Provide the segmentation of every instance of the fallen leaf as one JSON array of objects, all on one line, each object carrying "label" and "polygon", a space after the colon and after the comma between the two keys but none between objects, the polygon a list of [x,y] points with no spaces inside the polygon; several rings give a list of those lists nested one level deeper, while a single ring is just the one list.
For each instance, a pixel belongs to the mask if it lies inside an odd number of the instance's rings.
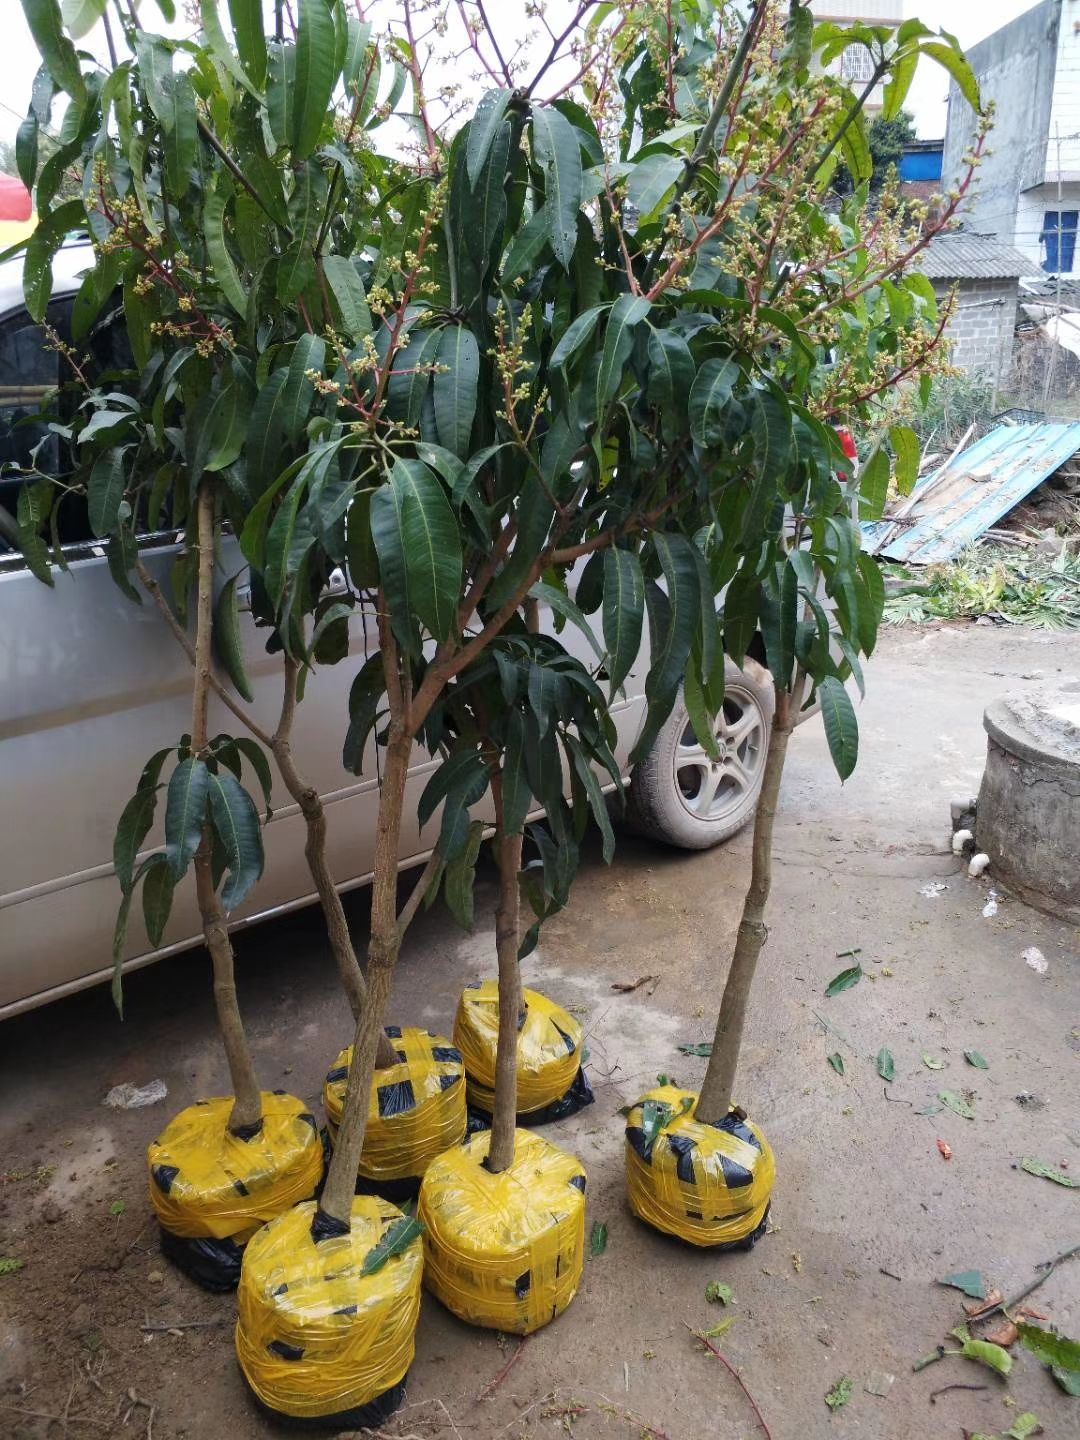
[{"label": "fallen leaf", "polygon": [[988,1070],[988,1063],[981,1053],[975,1050],[964,1050],[964,1057],[967,1062],[974,1067],[983,1070]]},{"label": "fallen leaf", "polygon": [[733,1292],[729,1286],[721,1282],[712,1281],[708,1283],[705,1290],[705,1298],[710,1303],[719,1303],[726,1306],[734,1301]]},{"label": "fallen leaf", "polygon": [[0,1275],[15,1273],[23,1268],[24,1262],[22,1259],[14,1257],[0,1257]]},{"label": "fallen leaf", "polygon": [[853,1388],[853,1382],[851,1378],[845,1376],[836,1382],[825,1397],[825,1404],[834,1411],[846,1405],[850,1400]]},{"label": "fallen leaf", "polygon": [[962,1354],[987,1366],[1003,1376],[1008,1376],[1012,1367],[1012,1357],[1001,1347],[986,1340],[968,1339],[962,1344]]},{"label": "fallen leaf", "polygon": [[883,1047],[879,1050],[877,1057],[877,1070],[880,1077],[887,1082],[892,1082],[895,1078],[895,1068],[894,1057],[887,1048]]},{"label": "fallen leaf", "polygon": [[944,1061],[933,1057],[926,1053],[922,1053],[922,1063],[929,1069],[937,1071],[943,1069],[945,1065]]},{"label": "fallen leaf", "polygon": [[1004,1440],[1027,1440],[1031,1436],[1042,1432],[1043,1428],[1036,1415],[1031,1412],[1023,1412],[1014,1422],[1010,1429],[1004,1432]]},{"label": "fallen leaf", "polygon": [[939,1138],[936,1143],[939,1150],[944,1160],[948,1161],[951,1160],[953,1153],[951,1146],[945,1141]]},{"label": "fallen leaf", "polygon": [[635,982],[612,982],[611,989],[618,993],[631,993],[657,977],[653,975],[646,975],[639,977]]},{"label": "fallen leaf", "polygon": [[719,1323],[705,1331],[701,1332],[705,1337],[712,1339],[720,1338],[729,1331],[736,1322],[737,1317],[733,1315],[720,1321]]},{"label": "fallen leaf", "polygon": [[834,1052],[828,1056],[829,1063],[836,1072],[842,1076],[846,1073],[843,1059],[839,1052]]},{"label": "fallen leaf", "polygon": [[825,997],[830,998],[854,986],[863,978],[864,973],[861,964],[857,964],[838,973],[830,982],[824,991]]},{"label": "fallen leaf", "polygon": [[591,1231],[590,1242],[590,1258],[595,1258],[603,1255],[607,1247],[608,1241],[608,1227],[605,1222],[594,1221]]},{"label": "fallen leaf", "polygon": [[958,1115],[969,1120],[975,1120],[975,1114],[972,1108],[962,1097],[951,1091],[940,1091],[937,1096],[941,1103]]},{"label": "fallen leaf", "polygon": [[1001,1304],[1003,1297],[1001,1291],[996,1288],[991,1288],[987,1293],[984,1299],[980,1302],[962,1302],[962,1307],[971,1320],[977,1320],[996,1307]]},{"label": "fallen leaf", "polygon": [[1020,1168],[1030,1174],[1050,1180],[1059,1185],[1069,1188],[1080,1188],[1080,1181],[1072,1177],[1066,1175],[1061,1171],[1042,1162],[1025,1156],[1020,1163]]},{"label": "fallen leaf", "polygon": [[961,1272],[955,1272],[940,1278],[938,1284],[958,1289],[967,1295],[981,1301],[985,1300],[987,1292],[985,1279],[981,1272],[973,1269]]},{"label": "fallen leaf", "polygon": [[1049,1366],[1062,1368],[1067,1371],[1080,1372],[1080,1342],[1022,1322],[1018,1327],[1023,1345],[1041,1361]]},{"label": "fallen leaf", "polygon": [[984,1337],[987,1341],[1007,1349],[1016,1343],[1019,1337],[1019,1333],[1017,1325],[1011,1321],[1006,1320],[997,1327],[986,1331]]},{"label": "fallen leaf", "polygon": [[1050,1366],[1050,1373],[1059,1386],[1069,1395],[1075,1397],[1080,1397],[1080,1371],[1072,1371],[1056,1366]]},{"label": "fallen leaf", "polygon": [[676,1047],[684,1055],[706,1058],[711,1057],[713,1047],[711,1042],[699,1043],[681,1044]]}]

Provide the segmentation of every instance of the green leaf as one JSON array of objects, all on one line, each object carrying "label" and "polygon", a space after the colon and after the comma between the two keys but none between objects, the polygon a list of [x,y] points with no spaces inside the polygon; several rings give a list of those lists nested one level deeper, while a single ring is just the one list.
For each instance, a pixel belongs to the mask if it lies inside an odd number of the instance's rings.
[{"label": "green leaf", "polygon": [[412,428],[417,426],[432,379],[431,370],[443,335],[439,329],[426,329],[412,335],[409,344],[395,355],[387,389],[388,399],[392,417],[403,421]]},{"label": "green leaf", "polygon": [[645,1101],[642,1110],[642,1131],[643,1135],[642,1146],[643,1157],[648,1161],[651,1157],[655,1143],[665,1127],[675,1116],[674,1107],[668,1103],[650,1099]]},{"label": "green leaf", "polygon": [[713,1047],[712,1042],[702,1042],[698,1043],[693,1043],[681,1044],[676,1047],[679,1052],[686,1055],[703,1058],[711,1057]]},{"label": "green leaf", "polygon": [[280,471],[282,442],[289,396],[286,387],[290,373],[284,366],[274,371],[260,390],[252,407],[245,451],[248,486],[253,494],[263,495]]},{"label": "green leaf", "polygon": [[878,1052],[876,1064],[878,1073],[883,1080],[891,1083],[895,1078],[895,1065],[892,1053],[887,1048],[883,1047]]},{"label": "green leaf", "polygon": [[608,1225],[604,1222],[594,1220],[590,1235],[590,1259],[597,1258],[605,1253],[608,1243]]},{"label": "green leaf", "polygon": [[1020,1321],[1018,1325],[1021,1343],[1044,1364],[1071,1372],[1080,1372],[1080,1342],[1045,1330],[1038,1326]]},{"label": "green leaf", "polygon": [[465,459],[469,456],[469,441],[476,412],[479,365],[479,348],[473,332],[463,325],[450,325],[443,328],[436,355],[437,368],[432,379],[432,387],[435,418],[440,443],[460,458]]},{"label": "green leaf", "polygon": [[581,347],[588,341],[596,327],[600,316],[606,312],[609,306],[606,304],[593,306],[576,317],[566,329],[551,353],[549,363],[551,369],[564,371],[569,362]]},{"label": "green leaf", "polygon": [[940,1070],[944,1068],[945,1062],[926,1053],[922,1054],[922,1062],[926,1068],[936,1071]]},{"label": "green leaf", "polygon": [[234,575],[228,579],[218,595],[214,609],[212,633],[212,642],[217,657],[240,696],[249,703],[253,702],[255,696],[245,667],[237,590],[239,575]]},{"label": "green leaf", "polygon": [[372,320],[363,284],[352,260],[343,255],[330,255],[322,261],[323,272],[338,309],[345,334],[355,344],[372,333]]},{"label": "green leaf", "polygon": [[649,401],[663,411],[670,408],[678,414],[684,413],[695,378],[695,368],[692,354],[686,342],[680,335],[668,330],[653,330],[650,334],[648,344],[649,372],[647,395]]},{"label": "green leaf", "polygon": [[695,1332],[708,1339],[718,1339],[725,1335],[736,1323],[737,1317],[733,1315],[723,1319],[715,1325],[701,1332]]},{"label": "green leaf", "polygon": [[724,412],[730,400],[734,384],[739,374],[739,367],[733,359],[710,358],[703,363],[694,379],[689,398],[689,413],[691,433],[696,442],[706,448],[720,444],[724,436]]},{"label": "green leaf", "polygon": [[845,1068],[843,1059],[839,1052],[833,1052],[828,1057],[829,1063],[832,1067],[839,1075],[843,1076],[845,1072]]},{"label": "green leaf", "polygon": [[73,39],[79,39],[88,33],[101,18],[105,11],[106,0],[62,0],[61,13],[64,27]]},{"label": "green leaf", "polygon": [[24,482],[19,489],[16,505],[19,545],[25,563],[38,580],[52,587],[54,582],[50,566],[48,549],[40,533],[43,526],[52,509],[53,489],[51,481],[44,477],[34,482]]},{"label": "green leaf", "polygon": [[985,1059],[978,1051],[972,1050],[964,1050],[964,1057],[967,1062],[974,1067],[983,1070],[988,1070],[988,1063]]},{"label": "green leaf", "polygon": [[172,75],[168,85],[169,119],[163,122],[164,131],[163,150],[166,176],[174,202],[182,197],[188,190],[197,151],[197,115],[195,93],[189,74],[183,70]]},{"label": "green leaf", "polygon": [[23,9],[29,29],[39,52],[57,86],[68,93],[78,105],[85,101],[86,91],[79,60],[71,40],[64,34],[60,7],[56,0],[23,0]]},{"label": "green leaf", "polygon": [[534,156],[544,175],[545,189],[545,204],[539,213],[545,216],[547,237],[556,258],[565,270],[569,269],[577,237],[577,215],[581,202],[583,181],[579,140],[571,123],[557,110],[535,105],[532,110],[532,133]]},{"label": "green leaf", "polygon": [[971,66],[960,50],[943,42],[923,40],[920,46],[920,53],[934,60],[945,69],[957,84],[962,94],[974,110],[978,112],[980,108],[980,96],[978,82]]},{"label": "green leaf", "polygon": [[1037,1416],[1031,1412],[1025,1412],[1018,1416],[1009,1429],[1004,1433],[1003,1440],[1029,1440],[1030,1436],[1039,1432],[1042,1428]]},{"label": "green leaf", "polygon": [[26,252],[23,273],[23,289],[28,311],[35,322],[42,323],[52,291],[52,261],[69,231],[84,229],[86,225],[86,213],[81,200],[69,200],[39,219],[36,227],[26,242]]},{"label": "green leaf", "polygon": [[1056,1382],[1066,1394],[1075,1397],[1080,1397],[1080,1370],[1069,1370],[1060,1366],[1050,1366],[1050,1373]]},{"label": "green leaf", "polygon": [[599,660],[605,660],[605,654],[592,628],[579,608],[561,589],[543,582],[538,582],[529,590],[529,595],[550,608],[559,616],[573,624],[587,640]]},{"label": "green leaf", "polygon": [[16,1273],[23,1268],[24,1262],[21,1258],[5,1256],[0,1256],[0,1275],[11,1274]]},{"label": "green leaf", "polygon": [[861,964],[857,964],[840,972],[830,981],[824,993],[826,997],[830,998],[851,988],[863,978],[864,974]]},{"label": "green leaf", "polygon": [[106,558],[109,570],[114,582],[131,602],[142,605],[142,596],[132,583],[130,577],[138,557],[138,547],[134,534],[128,525],[122,524],[109,539],[106,551]]},{"label": "green leaf", "polygon": [[372,590],[378,587],[379,579],[378,561],[371,529],[370,505],[374,491],[366,489],[357,493],[347,515],[346,530],[346,548],[349,577],[354,587],[360,590]]},{"label": "green leaf", "polygon": [[166,856],[160,853],[150,857],[144,874],[142,891],[143,913],[147,935],[153,948],[160,947],[171,909],[175,883],[171,867]]},{"label": "green leaf", "polygon": [[113,864],[122,891],[125,895],[132,890],[135,864],[139,850],[152,826],[157,803],[156,784],[145,787],[140,786],[126,804],[118,822],[113,843]]},{"label": "green leaf", "polygon": [[253,738],[242,736],[235,739],[233,743],[255,772],[263,795],[267,821],[271,816],[272,777],[269,763],[261,746]]},{"label": "green leaf", "polygon": [[919,53],[916,48],[900,55],[892,64],[889,81],[885,84],[880,118],[884,121],[896,120],[902,109],[917,68]]},{"label": "green leaf", "polygon": [[209,776],[209,808],[212,825],[226,857],[226,865],[230,876],[222,892],[222,902],[227,914],[240,905],[263,873],[264,855],[258,812],[248,792],[232,774],[220,771]]},{"label": "green leaf", "polygon": [[228,0],[228,7],[237,50],[242,64],[255,85],[261,89],[265,84],[267,71],[267,51],[263,17],[262,0]]},{"label": "green leaf", "polygon": [[607,407],[620,389],[625,365],[633,345],[633,330],[649,313],[650,302],[643,297],[622,294],[615,300],[607,320],[602,355],[596,383],[596,412],[598,417],[602,417]]},{"label": "green leaf", "polygon": [[565,733],[563,745],[571,755],[575,771],[585,790],[593,817],[602,834],[602,853],[605,863],[610,864],[615,849],[615,839],[606,799],[597,776],[579,741],[571,733]]},{"label": "green leaf", "polygon": [[441,800],[443,807],[438,847],[443,859],[449,864],[468,844],[470,827],[469,808],[481,798],[487,788],[489,777],[488,766],[479,752],[470,749],[458,750],[441,764],[431,777],[421,795],[417,809],[418,821],[423,827]]},{"label": "green leaf", "polygon": [[404,1252],[422,1235],[424,1228],[421,1222],[414,1216],[404,1216],[387,1229],[380,1240],[368,1253],[359,1272],[363,1276],[374,1274],[383,1268],[390,1259]]},{"label": "green leaf", "polygon": [[113,533],[119,521],[119,509],[124,497],[125,479],[122,449],[112,449],[104,452],[97,458],[91,470],[88,482],[87,495],[89,520],[94,534],[103,540]]},{"label": "green leaf", "polygon": [[965,1294],[972,1298],[983,1300],[987,1295],[986,1281],[981,1272],[974,1270],[968,1270],[947,1275],[937,1282],[941,1285],[959,1289]]},{"label": "green leaf", "polygon": [[30,112],[21,123],[16,134],[15,147],[16,169],[19,176],[28,190],[33,190],[38,169],[38,144],[40,124],[35,114]]},{"label": "green leaf", "polygon": [[887,499],[890,476],[889,460],[885,450],[878,446],[861,469],[859,476],[859,489],[862,502],[860,509],[860,518],[872,521],[880,519],[884,511]]},{"label": "green leaf", "polygon": [[446,866],[444,892],[446,903],[457,923],[467,930],[472,930],[474,918],[474,888],[476,864],[485,827],[483,821],[472,821],[469,826],[468,837],[464,847]]},{"label": "green leaf", "polygon": [[1059,1185],[1069,1188],[1080,1188],[1080,1181],[1070,1176],[1065,1175],[1062,1171],[1035,1159],[1024,1157],[1020,1163],[1020,1168],[1030,1174],[1050,1180]]},{"label": "green leaf", "polygon": [[841,1377],[825,1396],[825,1403],[833,1411],[843,1407],[850,1401],[853,1390],[853,1380],[848,1377]]},{"label": "green leaf", "polygon": [[495,137],[504,119],[508,105],[513,97],[513,91],[505,89],[488,91],[480,100],[470,124],[466,152],[466,167],[470,184],[475,187],[488,158]]},{"label": "green leaf", "polygon": [[705,1290],[705,1298],[707,1302],[713,1304],[718,1303],[725,1306],[733,1302],[734,1298],[732,1288],[724,1283],[716,1281],[707,1282]]},{"label": "green leaf", "polygon": [[915,432],[906,426],[894,426],[889,431],[890,442],[895,458],[895,472],[897,487],[901,495],[905,496],[911,493],[918,478],[921,456],[921,444]]},{"label": "green leaf", "polygon": [[437,640],[446,640],[455,632],[457,604],[462,578],[462,556],[459,529],[445,491],[428,467],[418,460],[396,459],[388,482],[378,489],[371,500],[371,529],[394,628],[401,644],[411,652],[414,617],[420,620]]},{"label": "green leaf", "polygon": [[841,681],[832,676],[826,676],[817,685],[826,737],[833,763],[842,781],[847,779],[853,771],[857,762],[858,750],[858,727],[852,703]]},{"label": "green leaf", "polygon": [[220,284],[224,296],[240,316],[245,316],[247,307],[248,296],[228,248],[225,235],[225,212],[231,195],[219,187],[208,197],[203,210],[204,237],[216,281]]},{"label": "green leaf", "polygon": [[1008,1376],[1012,1367],[1012,1358],[1008,1351],[1000,1346],[988,1341],[969,1338],[962,1343],[962,1354],[981,1363],[994,1370],[1002,1376]]},{"label": "green leaf", "polygon": [[939,1091],[938,1098],[942,1104],[964,1119],[975,1120],[975,1113],[962,1097],[951,1091]]},{"label": "green leaf", "polygon": [[332,13],[324,0],[299,0],[295,66],[295,93],[289,128],[289,141],[294,162],[305,158],[315,150],[325,123],[337,74],[335,60],[335,31]]},{"label": "green leaf", "polygon": [[654,153],[634,165],[628,176],[626,184],[627,201],[636,208],[642,220],[649,216],[660,204],[667,192],[673,188],[683,171],[685,163],[683,158],[675,154]]},{"label": "green leaf", "polygon": [[189,757],[179,763],[170,778],[166,802],[165,827],[166,850],[176,880],[184,875],[200,844],[208,807],[210,773],[203,761],[195,757]]},{"label": "green leaf", "polygon": [[295,343],[289,365],[283,394],[282,425],[284,437],[291,441],[297,439],[306,426],[315,394],[314,385],[308,375],[309,371],[323,372],[325,364],[325,342],[321,336],[305,333],[300,335]]}]

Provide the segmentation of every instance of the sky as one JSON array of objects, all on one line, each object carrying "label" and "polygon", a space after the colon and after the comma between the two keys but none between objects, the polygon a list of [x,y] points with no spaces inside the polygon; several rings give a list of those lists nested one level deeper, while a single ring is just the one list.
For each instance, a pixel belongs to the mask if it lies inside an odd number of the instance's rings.
[{"label": "sky", "polygon": [[[12,139],[26,111],[33,77],[40,61],[25,22],[19,0],[0,0],[0,16],[3,20],[3,42],[0,46],[0,138]],[[928,25],[939,26],[955,34],[962,45],[970,46],[1031,7],[1031,0],[905,0],[905,15],[922,17]],[[939,138],[944,135],[948,82],[940,68],[923,61],[913,83],[907,106],[915,114],[917,131],[921,138]],[[511,12],[524,12],[524,0],[499,0],[499,34],[509,32]],[[144,0],[145,12],[153,11],[151,0]]]}]

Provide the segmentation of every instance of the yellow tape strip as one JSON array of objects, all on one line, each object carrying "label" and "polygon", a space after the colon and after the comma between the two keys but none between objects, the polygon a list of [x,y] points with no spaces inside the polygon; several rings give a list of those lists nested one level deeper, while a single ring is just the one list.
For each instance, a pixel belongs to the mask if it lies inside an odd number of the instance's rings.
[{"label": "yellow tape strip", "polygon": [[233,1105],[233,1097],[218,1097],[194,1104],[179,1113],[147,1149],[150,1201],[163,1228],[182,1239],[231,1238],[241,1245],[263,1224],[315,1193],[323,1174],[323,1152],[314,1117],[304,1102],[292,1095],[262,1092],[263,1124],[260,1134],[248,1141],[229,1134],[228,1121]]},{"label": "yellow tape strip", "polygon": [[[518,1114],[527,1115],[545,1108],[570,1090],[581,1063],[583,1032],[580,1023],[563,1008],[537,992],[525,988],[526,1019],[517,1036]],[[470,1103],[490,1114],[493,1108],[498,1030],[498,986],[496,981],[484,981],[463,991],[455,1018],[454,1039],[464,1058]]]},{"label": "yellow tape strip", "polygon": [[547,1324],[567,1307],[580,1285],[584,1262],[585,1224],[584,1168],[578,1160],[531,1131],[516,1131],[514,1164],[496,1177],[483,1166],[490,1143],[490,1132],[483,1132],[432,1162],[420,1188],[418,1217],[424,1225],[425,1284],[456,1316],[472,1324],[525,1335]]},{"label": "yellow tape strip", "polygon": [[422,1248],[419,1238],[372,1275],[361,1275],[364,1260],[390,1226],[402,1218],[399,1209],[376,1196],[357,1196],[353,1203],[350,1233],[314,1244],[310,1231],[315,1202],[298,1206],[259,1231],[245,1251],[238,1294],[237,1355],[243,1374],[258,1398],[273,1411],[298,1418],[332,1416],[370,1403],[403,1379],[413,1359],[415,1330],[421,1301]]}]

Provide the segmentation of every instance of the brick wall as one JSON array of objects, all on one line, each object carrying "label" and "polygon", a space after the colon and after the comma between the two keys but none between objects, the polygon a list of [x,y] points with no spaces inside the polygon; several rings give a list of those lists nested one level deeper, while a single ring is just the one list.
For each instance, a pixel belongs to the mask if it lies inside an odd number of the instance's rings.
[{"label": "brick wall", "polygon": [[[1016,315],[1018,286],[1016,278],[959,281],[956,310],[946,333],[952,344],[952,362],[963,369],[984,374],[992,381],[999,382],[1004,379],[1011,361]],[[935,289],[942,300],[952,288],[946,283],[935,282]]]}]

